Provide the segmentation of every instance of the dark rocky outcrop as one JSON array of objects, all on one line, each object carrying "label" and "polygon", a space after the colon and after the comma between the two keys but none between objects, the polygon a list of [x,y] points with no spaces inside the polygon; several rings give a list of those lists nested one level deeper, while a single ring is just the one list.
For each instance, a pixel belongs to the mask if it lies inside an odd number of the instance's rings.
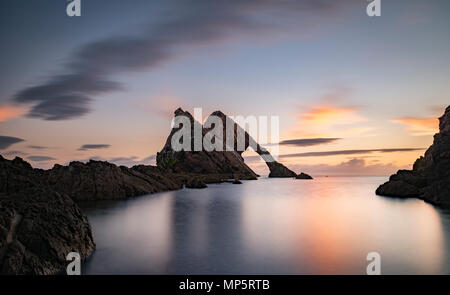
[{"label": "dark rocky outcrop", "polygon": [[[64,273],[67,262],[65,258],[69,252],[78,252],[84,260],[91,254],[95,247],[90,226],[87,220],[75,202],[108,199],[122,199],[151,193],[184,188],[206,188],[208,183],[220,183],[225,181],[240,184],[242,180],[257,179],[257,175],[245,163],[241,152],[234,147],[226,151],[205,151],[193,152],[187,151],[175,152],[171,147],[171,138],[178,129],[173,129],[163,149],[157,156],[158,167],[140,165],[130,168],[101,161],[72,162],[67,166],[56,165],[50,170],[35,169],[28,163],[17,157],[13,160],[7,160],[0,156],[0,273],[13,274],[49,274]],[[236,138],[237,131],[245,133],[245,150],[251,145],[266,162],[270,170],[270,177],[292,177],[296,174],[273,159],[269,152],[260,146],[233,121]],[[187,116],[193,123],[195,121],[189,113],[178,109],[174,114]],[[216,111],[214,115],[226,122],[228,116]],[[203,138],[211,129],[200,127]]]},{"label": "dark rocky outcrop", "polygon": [[[268,177],[275,178],[294,177],[296,174],[282,164],[276,161],[268,151],[258,143],[240,126],[230,118],[220,111],[216,111],[211,114],[211,116],[215,116],[221,119],[223,128],[223,134],[226,134],[226,130],[227,124],[232,124],[233,126],[232,130],[234,131],[232,135],[234,144],[233,149],[241,156],[244,150],[248,149],[251,146],[255,151],[265,162],[268,167],[270,172]],[[243,150],[238,149],[237,145],[239,134],[243,134],[243,138],[245,139],[245,145]],[[228,145],[232,145],[225,140],[224,140],[224,148]]]},{"label": "dark rocky outcrop", "polygon": [[[161,152],[157,153],[157,165],[161,168],[176,173],[208,174],[209,175],[220,174],[225,175],[231,178],[237,175],[239,179],[250,180],[256,179],[258,175],[251,170],[244,162],[242,154],[249,146],[254,147],[255,151],[265,160],[270,170],[270,177],[294,177],[296,174],[281,164],[275,161],[267,150],[262,147],[244,130],[237,124],[223,113],[218,110],[210,115],[219,118],[222,122],[224,138],[215,137],[223,143],[222,151],[207,151],[203,149],[195,152],[194,136],[195,128],[201,129],[202,139],[216,126],[209,128],[201,126],[199,122],[195,121],[191,114],[179,108],[175,112],[175,117],[182,116],[186,117],[191,123],[191,134],[190,151],[182,150],[177,152],[173,149],[171,144],[173,135],[180,130],[182,126],[172,129]],[[234,145],[226,141],[226,134],[227,124],[233,124],[233,128],[228,128],[235,131],[232,133]],[[245,141],[244,149],[238,149],[237,144],[239,134],[243,134]]]},{"label": "dark rocky outcrop", "polygon": [[74,201],[83,201],[109,199],[122,199],[146,194],[178,189],[182,188],[182,182],[173,177],[168,174],[158,167],[141,165],[130,168],[122,166],[119,167],[113,164],[106,162],[92,160],[86,163],[76,162],[72,162],[67,166],[56,165],[51,169],[43,172],[43,180],[53,189],[58,192],[68,194]]},{"label": "dark rocky outcrop", "polygon": [[198,189],[207,188],[207,186],[205,182],[204,182],[202,178],[198,177],[190,177],[186,182],[185,187],[187,188],[191,188]]},{"label": "dark rocky outcrop", "polygon": [[310,180],[314,178],[309,175],[305,173],[301,172],[300,174],[296,175],[296,177],[294,178],[299,179]]},{"label": "dark rocky outcrop", "polygon": [[269,176],[267,177],[274,178],[288,178],[295,177],[296,175],[296,173],[290,170],[279,162],[274,161],[272,162],[266,162],[266,163],[270,170]]},{"label": "dark rocky outcrop", "polygon": [[66,255],[71,252],[78,252],[83,260],[91,254],[95,247],[90,226],[86,218],[79,208],[69,196],[53,191],[41,181],[43,170],[34,169],[26,162],[19,158],[9,161],[0,156],[0,274],[56,274],[64,271],[67,264]]},{"label": "dark rocky outcrop", "polygon": [[413,170],[401,170],[390,177],[389,181],[378,187],[375,194],[380,195],[404,198],[410,197],[419,198],[434,204],[450,206],[450,105],[446,110],[444,114],[439,120],[439,126],[440,132],[434,135],[434,142],[425,153],[423,156],[416,160],[413,166]]}]

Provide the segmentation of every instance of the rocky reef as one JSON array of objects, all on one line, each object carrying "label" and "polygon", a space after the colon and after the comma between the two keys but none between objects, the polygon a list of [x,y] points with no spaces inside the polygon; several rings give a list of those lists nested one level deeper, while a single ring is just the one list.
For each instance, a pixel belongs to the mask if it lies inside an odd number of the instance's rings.
[{"label": "rocky reef", "polygon": [[423,156],[416,160],[412,170],[401,170],[390,177],[389,181],[378,187],[375,194],[379,195],[404,198],[419,198],[437,205],[450,206],[450,105],[445,111],[444,115],[439,118],[439,133],[435,134],[433,143],[428,149]]},{"label": "rocky reef", "polygon": [[[172,135],[180,129],[173,128],[164,147],[157,155],[157,166],[138,165],[130,168],[101,161],[90,161],[86,163],[75,161],[66,166],[56,165],[50,170],[35,169],[29,163],[18,157],[13,160],[8,160],[0,156],[0,274],[53,274],[64,273],[67,264],[66,257],[69,252],[78,252],[84,261],[95,249],[94,239],[87,219],[78,206],[76,202],[112,199],[122,199],[151,193],[188,188],[206,188],[209,183],[228,182],[238,184],[243,180],[254,180],[259,176],[243,162],[242,152],[250,146],[264,159],[270,170],[270,177],[296,177],[295,173],[273,159],[269,152],[263,148],[236,123],[231,120],[235,145],[238,134],[244,134],[245,142],[244,149],[239,152],[236,146],[226,150],[227,141],[223,139],[224,151],[174,151],[171,146]],[[202,138],[212,129],[199,125],[189,113],[179,109],[175,112],[175,116],[184,116],[192,122],[192,127],[200,127]],[[230,119],[220,111],[212,113],[221,120],[225,128]]]},{"label": "rocky reef", "polygon": [[141,165],[135,166],[131,168],[120,166],[120,167],[108,162],[92,160],[86,163],[76,162],[72,162],[67,166],[56,165],[51,169],[42,172],[42,176],[43,182],[57,192],[67,194],[75,201],[83,201],[109,199],[122,199],[146,194],[179,189],[183,187],[183,181],[170,175],[158,167]]},{"label": "rocky reef", "polygon": [[[220,111],[216,111],[209,116],[221,119],[223,130],[223,137],[227,132],[227,126],[233,133],[225,138],[220,138],[217,134],[215,139],[220,141],[222,146],[222,151],[213,150],[207,152],[202,146],[201,150],[196,151],[195,148],[194,136],[191,136],[190,150],[175,151],[172,147],[172,136],[183,128],[182,124],[172,129],[162,150],[157,155],[157,166],[171,172],[180,173],[209,174],[207,175],[221,174],[227,176],[227,178],[238,178],[242,180],[251,180],[256,179],[258,175],[249,167],[245,164],[242,154],[250,146],[254,147],[255,151],[263,158],[269,168],[270,172],[269,177],[295,177],[296,173],[290,170],[280,163],[276,162],[267,150],[262,147],[242,128],[230,118]],[[201,129],[201,141],[214,127],[207,128],[196,121],[190,113],[179,108],[174,113],[175,117],[184,116],[191,122],[191,135],[195,133],[195,128]],[[238,148],[238,136],[242,133],[244,140],[243,150]],[[227,141],[232,138],[233,143]]]}]

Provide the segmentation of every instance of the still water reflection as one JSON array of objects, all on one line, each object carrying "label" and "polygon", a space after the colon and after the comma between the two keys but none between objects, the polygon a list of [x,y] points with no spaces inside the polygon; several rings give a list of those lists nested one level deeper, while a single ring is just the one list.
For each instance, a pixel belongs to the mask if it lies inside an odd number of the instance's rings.
[{"label": "still water reflection", "polygon": [[382,177],[326,177],[308,181],[289,179],[260,179],[256,181],[248,181],[241,185],[224,184],[212,185],[203,190],[188,189],[145,196],[123,201],[84,203],[83,208],[89,219],[93,229],[97,250],[84,266],[83,273],[88,274],[364,274],[367,266],[366,254],[373,251],[380,252],[382,274],[450,273],[450,212],[438,209],[419,200],[402,200],[378,197],[374,193],[377,186],[387,180]]}]

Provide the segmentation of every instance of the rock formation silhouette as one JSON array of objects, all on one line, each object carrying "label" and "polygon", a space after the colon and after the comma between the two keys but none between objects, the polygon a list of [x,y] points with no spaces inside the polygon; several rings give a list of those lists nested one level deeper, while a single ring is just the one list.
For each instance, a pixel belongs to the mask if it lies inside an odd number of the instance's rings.
[{"label": "rock formation silhouette", "polygon": [[450,206],[450,106],[447,107],[443,116],[439,118],[439,133],[434,135],[434,142],[428,149],[423,156],[416,160],[412,170],[400,170],[395,174],[390,177],[389,181],[378,187],[375,194],[379,195],[406,198],[419,198],[434,204]]},{"label": "rock formation silhouette", "polygon": [[[257,143],[245,130],[230,118],[220,111],[215,111],[210,116],[215,116],[221,120],[223,129],[222,137],[216,136],[215,140],[219,140],[223,144],[222,151],[213,150],[208,152],[203,148],[199,151],[195,151],[195,147],[194,136],[191,136],[191,150],[175,151],[172,146],[172,138],[176,132],[180,131],[183,126],[173,127],[162,150],[157,155],[157,163],[158,167],[164,168],[176,173],[220,174],[227,175],[231,178],[237,177],[240,179],[255,179],[258,175],[249,167],[245,164],[242,153],[251,147],[260,155],[267,165],[270,171],[269,177],[295,177],[296,173],[276,161],[268,151]],[[190,113],[179,108],[174,113],[175,117],[180,116],[186,117],[191,122],[191,134],[194,134],[194,128],[201,129],[202,136],[201,141],[214,127],[207,128],[196,121]],[[244,140],[243,150],[238,148],[238,138],[242,133]],[[227,130],[232,130],[232,135],[226,136]],[[208,122],[208,117],[205,122]],[[229,142],[231,139],[233,143]]]}]

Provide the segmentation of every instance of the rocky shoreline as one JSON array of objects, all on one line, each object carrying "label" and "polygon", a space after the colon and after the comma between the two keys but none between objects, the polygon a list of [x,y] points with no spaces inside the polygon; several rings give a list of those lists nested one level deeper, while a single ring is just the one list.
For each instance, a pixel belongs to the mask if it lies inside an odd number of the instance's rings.
[{"label": "rocky shoreline", "polygon": [[[121,199],[159,192],[189,188],[206,188],[209,183],[229,182],[240,185],[241,180],[256,180],[258,176],[244,162],[242,152],[232,151],[192,152],[188,151],[174,152],[169,144],[171,137],[176,130],[172,130],[163,149],[157,156],[157,166],[136,165],[130,168],[102,161],[90,161],[86,163],[75,161],[66,166],[56,165],[50,170],[34,169],[29,163],[18,157],[12,160],[7,160],[0,155],[0,274],[63,274],[67,265],[66,256],[69,252],[78,252],[83,260],[87,259],[95,249],[93,234],[87,218],[78,207],[77,202],[92,201],[111,199]],[[270,172],[269,177],[297,177],[295,173],[278,162],[267,162]],[[271,154],[257,144],[258,153],[265,159]],[[183,115],[193,120],[189,113],[178,109],[174,115]],[[247,150],[251,138],[245,131]],[[220,112],[214,112],[225,120],[226,116]]]},{"label": "rocky shoreline", "polygon": [[[66,166],[56,165],[50,170],[36,169],[19,157],[9,161],[0,155],[0,274],[63,274],[67,265],[66,256],[69,252],[78,252],[83,260],[87,259],[95,249],[94,238],[88,220],[78,206],[77,202],[113,199],[124,199],[142,195],[185,188],[206,188],[207,184],[224,182],[240,184],[242,180],[255,180],[259,176],[244,163],[241,151],[203,151],[195,152],[185,151],[175,152],[169,144],[176,128],[170,134],[163,149],[157,155],[157,166],[136,165],[130,168],[102,161],[90,161],[86,163],[75,161]],[[419,198],[431,203],[444,206],[450,205],[450,105],[440,119],[440,132],[434,136],[434,144],[415,162],[413,170],[400,170],[376,190],[377,195],[405,198]],[[294,179],[313,179],[305,173],[296,174],[280,163],[266,160],[271,158],[271,154],[256,143],[258,154],[265,160],[270,172],[269,177],[290,177]],[[193,119],[189,113],[179,109],[174,113]],[[253,139],[246,133],[246,150]],[[222,112],[215,112],[221,119],[226,117]],[[203,135],[209,130],[202,127]]]},{"label": "rocky shoreline", "polygon": [[67,264],[66,255],[71,252],[78,252],[82,259],[86,259],[95,249],[91,228],[86,217],[77,205],[67,194],[56,192],[44,183],[41,177],[44,171],[39,169],[33,169],[31,165],[19,158],[9,161],[0,156],[0,274],[56,274],[62,272]]},{"label": "rocky shoreline", "polygon": [[423,156],[416,160],[412,170],[401,170],[390,177],[389,181],[378,187],[375,194],[379,195],[402,198],[418,198],[433,204],[446,207],[450,206],[450,106],[447,107],[443,116],[439,118],[439,133],[435,134],[433,143],[428,149]]}]

